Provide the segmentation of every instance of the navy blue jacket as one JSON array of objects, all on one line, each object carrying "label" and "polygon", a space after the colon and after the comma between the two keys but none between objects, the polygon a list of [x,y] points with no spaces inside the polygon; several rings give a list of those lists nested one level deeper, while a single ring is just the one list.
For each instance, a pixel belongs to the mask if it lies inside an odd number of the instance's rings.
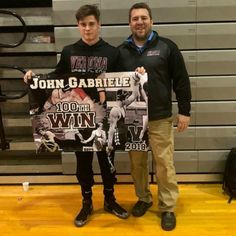
[{"label": "navy blue jacket", "polygon": [[159,36],[154,30],[143,48],[137,48],[133,42],[131,36],[121,45],[119,47],[119,71],[133,71],[138,67],[142,66],[145,68],[148,75],[148,110],[149,120],[158,120],[172,116],[172,88],[174,90],[178,104],[179,114],[190,116],[190,111],[191,107],[190,103],[191,99],[191,95],[190,82],[182,55],[175,43],[168,39]]}]

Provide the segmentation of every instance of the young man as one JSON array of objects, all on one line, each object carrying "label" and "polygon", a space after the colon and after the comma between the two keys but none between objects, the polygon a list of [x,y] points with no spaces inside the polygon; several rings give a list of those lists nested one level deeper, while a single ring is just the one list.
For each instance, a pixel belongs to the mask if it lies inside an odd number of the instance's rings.
[{"label": "young man", "polygon": [[[118,50],[104,41],[99,37],[100,23],[100,13],[98,9],[95,5],[85,5],[80,7],[76,13],[76,17],[81,38],[78,42],[67,46],[63,49],[60,60],[56,67],[56,70],[52,73],[59,74],[64,74],[74,72],[94,74],[95,75],[105,72],[111,72],[115,70],[118,54]],[[74,220],[75,225],[79,227],[84,225],[87,221],[89,216],[93,211],[92,196],[92,187],[94,183],[92,166],[93,152],[76,152],[77,164],[77,169],[76,176],[81,186],[82,196],[83,196],[82,209]],[[124,219],[128,217],[127,211],[120,206],[116,201],[114,194],[114,185],[116,181],[115,173],[111,173],[106,151],[99,151],[97,155],[101,172],[104,188],[103,192],[105,197],[104,202],[104,209],[109,212],[114,214],[119,217]],[[105,102],[105,91],[88,90],[89,96],[101,103]],[[32,77],[32,71],[28,71],[24,78],[26,82]],[[113,158],[112,162],[114,162],[114,151],[113,154]]]},{"label": "young man", "polygon": [[[176,220],[174,211],[179,193],[176,178],[175,169],[173,161],[173,154],[174,148],[172,108],[171,94],[172,88],[175,91],[179,110],[177,117],[177,131],[182,132],[188,127],[190,120],[190,105],[191,95],[189,78],[185,66],[183,58],[177,46],[170,40],[159,36],[152,28],[153,24],[151,10],[146,3],[136,3],[130,8],[129,15],[129,23],[132,34],[119,48],[120,54],[120,58],[119,63],[121,71],[132,71],[137,67],[144,66],[148,75],[148,113],[149,139],[153,157],[156,165],[155,169],[158,187],[158,204],[162,220],[161,225],[164,230],[173,230],[176,225]],[[148,178],[148,157],[146,152],[129,152],[131,163],[131,173],[134,181],[135,189],[138,200],[131,212],[135,216],[142,216],[152,204],[152,196],[149,189]]]}]

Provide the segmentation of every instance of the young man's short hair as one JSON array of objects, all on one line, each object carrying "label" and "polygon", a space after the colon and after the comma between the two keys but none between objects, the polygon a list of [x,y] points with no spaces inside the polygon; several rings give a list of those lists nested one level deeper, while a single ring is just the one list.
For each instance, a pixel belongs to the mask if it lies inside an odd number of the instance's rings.
[{"label": "young man's short hair", "polygon": [[90,5],[86,4],[88,5],[84,5],[80,7],[77,11],[75,15],[77,20],[77,22],[78,22],[88,16],[93,15],[98,22],[100,21],[100,12],[97,6],[95,5]]}]

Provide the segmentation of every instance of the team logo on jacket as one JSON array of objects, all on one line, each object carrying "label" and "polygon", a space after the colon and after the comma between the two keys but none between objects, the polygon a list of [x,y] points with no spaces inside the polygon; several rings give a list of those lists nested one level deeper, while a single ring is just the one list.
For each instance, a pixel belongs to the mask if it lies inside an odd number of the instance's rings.
[{"label": "team logo on jacket", "polygon": [[159,56],[160,54],[160,50],[150,50],[147,52],[147,56]]}]

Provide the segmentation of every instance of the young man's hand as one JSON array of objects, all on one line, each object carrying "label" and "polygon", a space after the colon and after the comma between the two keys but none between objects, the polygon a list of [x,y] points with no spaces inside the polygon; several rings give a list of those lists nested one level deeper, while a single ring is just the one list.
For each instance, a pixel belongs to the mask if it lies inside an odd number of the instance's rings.
[{"label": "young man's hand", "polygon": [[137,72],[141,74],[142,75],[144,75],[146,71],[144,67],[137,67],[135,70],[135,72]]},{"label": "young man's hand", "polygon": [[29,79],[30,81],[35,74],[34,75],[33,71],[29,70],[30,71],[27,71],[23,78],[24,81],[27,85],[29,83]]}]

